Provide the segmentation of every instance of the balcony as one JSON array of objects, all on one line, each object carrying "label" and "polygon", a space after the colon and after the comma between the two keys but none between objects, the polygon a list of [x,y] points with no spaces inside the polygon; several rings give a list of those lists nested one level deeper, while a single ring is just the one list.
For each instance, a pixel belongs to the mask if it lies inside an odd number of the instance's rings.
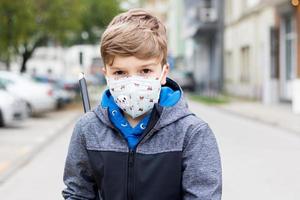
[{"label": "balcony", "polygon": [[196,33],[211,34],[209,33],[214,32],[218,29],[219,23],[219,21],[218,8],[214,7],[204,7],[200,4],[198,4],[186,10],[187,14],[186,21],[185,20],[186,27],[184,35],[188,37],[195,35]]},{"label": "balcony", "polygon": [[207,8],[199,7],[197,8],[196,9],[196,18],[199,23],[204,24],[214,23],[217,22],[218,18],[217,9],[215,8]]}]

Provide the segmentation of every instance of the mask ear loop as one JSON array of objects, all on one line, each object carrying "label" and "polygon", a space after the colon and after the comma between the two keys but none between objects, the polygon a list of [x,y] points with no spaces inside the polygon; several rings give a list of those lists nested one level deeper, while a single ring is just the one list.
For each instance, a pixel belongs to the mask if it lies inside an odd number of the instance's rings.
[{"label": "mask ear loop", "polygon": [[165,69],[165,65],[164,64],[162,71],[162,72],[158,80],[161,82],[162,78],[164,74]]}]

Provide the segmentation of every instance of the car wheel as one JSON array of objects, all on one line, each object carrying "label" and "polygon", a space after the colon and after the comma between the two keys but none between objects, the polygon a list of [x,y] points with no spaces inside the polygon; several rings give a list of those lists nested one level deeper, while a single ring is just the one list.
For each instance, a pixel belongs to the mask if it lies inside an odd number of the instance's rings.
[{"label": "car wheel", "polygon": [[63,99],[59,98],[58,100],[57,98],[56,105],[56,109],[60,109],[63,108],[64,104]]},{"label": "car wheel", "polygon": [[0,109],[0,127],[4,127],[5,125],[4,118]]}]

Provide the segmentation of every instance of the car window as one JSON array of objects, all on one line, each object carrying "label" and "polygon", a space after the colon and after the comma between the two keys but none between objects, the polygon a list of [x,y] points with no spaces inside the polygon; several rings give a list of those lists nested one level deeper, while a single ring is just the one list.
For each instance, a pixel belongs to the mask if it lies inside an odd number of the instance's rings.
[{"label": "car window", "polygon": [[6,88],[4,84],[0,81],[0,90],[5,90]]},{"label": "car window", "polygon": [[0,86],[6,87],[7,85],[14,84],[14,81],[7,79],[1,77],[0,80]]}]

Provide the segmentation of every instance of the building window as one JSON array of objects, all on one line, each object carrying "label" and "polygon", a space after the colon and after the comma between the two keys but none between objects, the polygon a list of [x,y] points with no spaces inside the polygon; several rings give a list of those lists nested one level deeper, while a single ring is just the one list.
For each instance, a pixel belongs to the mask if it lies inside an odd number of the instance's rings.
[{"label": "building window", "polygon": [[232,53],[231,51],[227,51],[225,54],[225,82],[228,83],[232,82],[233,80],[233,76],[234,76],[233,72],[232,68],[233,69]]},{"label": "building window", "polygon": [[218,18],[217,8],[214,6],[212,0],[203,0],[199,2],[199,3],[196,7],[196,17],[200,22],[205,23],[215,22]]},{"label": "building window", "polygon": [[271,27],[270,30],[270,47],[271,65],[271,78],[276,79],[280,78],[279,77],[279,29],[275,27]]},{"label": "building window", "polygon": [[201,1],[197,2],[197,4],[199,7],[206,8],[212,8],[213,7],[212,4],[213,3],[212,0],[199,0]]},{"label": "building window", "polygon": [[246,46],[241,48],[241,68],[240,81],[243,83],[248,83],[250,80],[250,47],[248,46]]},{"label": "building window", "polygon": [[202,1],[204,2],[204,7],[207,8],[212,8],[212,0],[206,0]]},{"label": "building window", "polygon": [[285,65],[286,70],[285,72],[286,80],[290,80],[293,79],[294,72],[295,58],[295,33],[293,25],[292,17],[291,16],[287,16],[285,19],[285,24],[284,28],[285,36]]}]

